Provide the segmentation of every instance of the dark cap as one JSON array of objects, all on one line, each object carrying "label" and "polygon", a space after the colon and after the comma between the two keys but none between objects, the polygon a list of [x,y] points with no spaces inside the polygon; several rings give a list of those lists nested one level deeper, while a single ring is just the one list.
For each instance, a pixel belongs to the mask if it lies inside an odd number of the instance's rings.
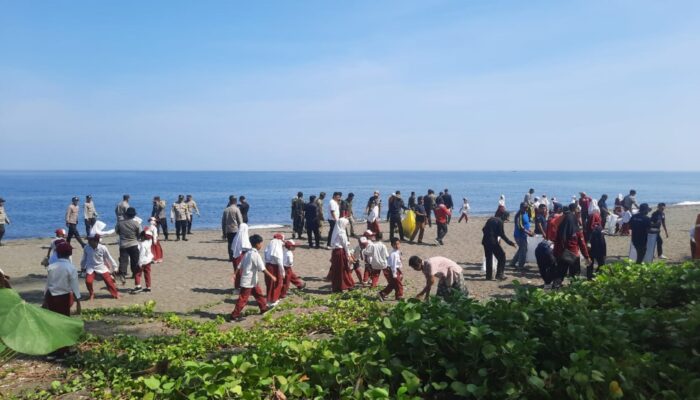
[{"label": "dark cap", "polygon": [[137,213],[135,208],[133,207],[129,207],[126,211],[125,213],[126,217],[131,218],[135,217]]},{"label": "dark cap", "polygon": [[77,202],[79,201],[79,197],[78,196],[74,196],[72,199],[73,202]]},{"label": "dark cap", "polygon": [[5,199],[0,197],[0,203],[4,203],[5,201]]},{"label": "dark cap", "polygon": [[92,199],[92,195],[86,195],[86,199]]}]

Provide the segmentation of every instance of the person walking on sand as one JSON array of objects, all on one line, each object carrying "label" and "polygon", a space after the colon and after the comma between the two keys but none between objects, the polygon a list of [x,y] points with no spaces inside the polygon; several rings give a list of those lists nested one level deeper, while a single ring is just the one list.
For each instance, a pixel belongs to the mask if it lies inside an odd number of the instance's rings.
[{"label": "person walking on sand", "polygon": [[661,235],[661,229],[662,227],[664,232],[667,239],[669,237],[668,232],[666,225],[665,211],[666,207],[666,203],[659,203],[656,210],[651,215],[651,221],[652,225],[658,228],[659,232],[656,244],[658,257],[661,259],[667,259],[663,251],[663,244],[664,242]]},{"label": "person walking on sand", "polygon": [[130,208],[129,202],[130,198],[130,194],[124,194],[121,202],[116,205],[115,211],[117,222],[124,220],[127,209]]},{"label": "person walking on sand", "polygon": [[448,231],[448,227],[447,224],[448,218],[451,214],[450,210],[446,206],[445,204],[441,203],[434,210],[435,214],[435,218],[437,227],[437,236],[436,240],[440,245],[444,245],[444,239]]},{"label": "person walking on sand", "polygon": [[[152,232],[149,230],[145,230],[139,233],[138,243],[139,257],[137,270],[133,271],[135,287],[130,293],[133,294],[137,294],[143,292],[151,292],[151,269],[153,262],[153,255],[151,251],[153,241]],[[142,274],[144,278],[146,287],[142,289],[141,282]]]},{"label": "person walking on sand", "polygon": [[129,206],[124,215],[124,219],[118,222],[115,229],[115,233],[119,235],[119,271],[116,275],[124,285],[127,272],[127,267],[130,266],[132,271],[137,271],[139,267],[139,253],[138,240],[141,230],[141,226],[138,220],[135,218],[137,214],[135,208]]},{"label": "person walking on sand", "polygon": [[291,206],[291,218],[293,222],[293,230],[292,239],[296,238],[301,239],[303,234],[304,226],[304,213],[305,203],[303,199],[303,192],[298,192],[296,197],[292,199]]},{"label": "person walking on sand", "polygon": [[354,221],[355,223],[353,207],[354,193],[350,192],[347,196],[345,200],[340,200],[340,213],[341,217],[347,218],[349,222],[350,232],[350,236],[355,236],[354,227]]},{"label": "person walking on sand", "polygon": [[[318,220],[319,232],[323,231],[322,230],[323,223],[324,219],[324,201],[326,196],[326,192],[320,192],[319,196],[316,198],[315,202],[317,208]],[[328,231],[332,233],[332,230]]]},{"label": "person walking on sand", "polygon": [[437,256],[423,260],[418,256],[413,255],[409,260],[409,264],[414,270],[422,272],[425,278],[425,286],[414,298],[428,300],[430,296],[431,289],[437,281],[437,296],[443,298],[448,298],[451,294],[458,293],[468,296],[468,290],[464,282],[463,268],[454,261],[445,257]]},{"label": "person walking on sand", "polygon": [[518,247],[517,251],[511,262],[511,266],[518,270],[524,270],[526,261],[527,251],[527,239],[529,236],[533,236],[530,226],[530,219],[528,213],[528,209],[529,205],[525,202],[522,202],[519,209],[514,218],[515,225],[514,230],[514,237]]},{"label": "person walking on sand", "polygon": [[185,203],[188,208],[187,230],[187,234],[190,235],[192,234],[192,226],[194,213],[196,213],[199,218],[200,214],[200,211],[195,200],[193,198],[191,194],[186,195]]},{"label": "person walking on sand", "polygon": [[501,194],[499,198],[498,203],[497,209],[494,215],[495,217],[499,218],[503,221],[508,221],[509,219],[509,213],[506,208],[506,202],[505,195]]},{"label": "person walking on sand", "polygon": [[607,222],[607,218],[610,214],[607,204],[608,195],[607,194],[603,194],[600,198],[597,203],[599,208],[600,208],[600,213],[601,221],[604,227],[606,227],[605,226]]},{"label": "person walking on sand", "polygon": [[90,237],[90,232],[97,221],[98,215],[91,195],[87,195],[85,201],[83,212],[84,218],[84,222],[86,230],[86,237]]},{"label": "person walking on sand", "polygon": [[250,204],[247,201],[246,197],[242,195],[241,195],[238,200],[238,207],[241,213],[242,218],[243,222],[244,223],[248,224],[248,216],[250,208]]},{"label": "person walking on sand", "polygon": [[278,306],[284,284],[285,277],[284,260],[284,236],[280,233],[275,233],[272,240],[267,245],[264,252],[265,267],[275,279],[265,278],[267,300],[268,304],[272,307]]},{"label": "person walking on sand", "polygon": [[342,192],[334,192],[331,199],[329,200],[328,209],[328,217],[327,221],[329,224],[329,230],[327,240],[327,248],[330,248],[332,235],[335,225],[340,217],[340,207],[339,203],[342,197]]},{"label": "person walking on sand", "polygon": [[409,197],[408,202],[408,207],[410,210],[414,210],[417,204],[416,192],[412,191]]},{"label": "person walking on sand", "polygon": [[284,242],[284,257],[283,261],[284,267],[284,280],[280,297],[282,299],[286,298],[291,285],[295,285],[301,291],[306,285],[295,272],[293,269],[294,265],[294,251],[296,247],[296,243],[292,240],[288,240]]},{"label": "person walking on sand", "polygon": [[367,216],[367,229],[373,232],[378,240],[381,240],[381,234],[379,222],[381,213],[381,200],[379,196],[380,195],[378,191],[375,191],[373,196],[369,199],[366,207],[365,212]]},{"label": "person walking on sand", "polygon": [[448,225],[451,221],[451,217],[454,210],[454,204],[453,199],[447,188],[445,188],[442,196],[443,202],[447,208],[450,212],[447,219],[447,220]]},{"label": "person walking on sand", "polygon": [[318,249],[320,248],[320,237],[318,213],[316,199],[316,195],[312,195],[309,198],[309,202],[305,206],[304,211],[305,225],[307,236],[309,244],[309,248],[314,248],[314,240],[315,242],[315,248]]},{"label": "person walking on sand", "polygon": [[62,314],[66,316],[70,316],[70,308],[75,301],[77,312],[81,313],[81,306],[80,302],[81,296],[77,271],[70,260],[73,249],[71,245],[66,242],[61,242],[56,249],[58,260],[47,267],[47,283],[44,295],[44,300],[43,307],[51,311]]},{"label": "person walking on sand", "polygon": [[362,280],[365,285],[369,284],[370,288],[376,288],[378,284],[379,278],[383,270],[387,268],[389,253],[383,242],[373,240],[375,239],[374,233],[368,230],[364,233],[363,238],[367,238],[367,244],[362,253],[366,262]]},{"label": "person walking on sand", "polygon": [[650,229],[652,225],[651,220],[647,214],[649,213],[650,209],[647,203],[642,203],[639,207],[639,212],[630,218],[629,225],[631,230],[632,242],[637,254],[636,263],[641,264],[645,259],[648,235]]},{"label": "person walking on sand", "polygon": [[385,301],[387,296],[393,291],[395,294],[395,298],[398,302],[403,299],[402,264],[400,246],[401,243],[399,239],[394,237],[390,239],[391,245],[393,249],[387,261],[388,267],[384,269],[384,275],[388,282],[388,285],[382,290],[378,294],[380,300]]},{"label": "person walking on sand", "polygon": [[332,244],[331,266],[329,276],[333,292],[342,292],[353,288],[355,283],[351,274],[352,268],[350,253],[350,245],[345,228],[346,229],[348,222],[346,218],[340,218],[335,225],[332,236],[331,244]]},{"label": "person walking on sand", "polygon": [[410,241],[411,243],[418,235],[418,244],[423,244],[423,237],[425,229],[427,215],[426,210],[424,204],[424,196],[418,196],[417,203],[414,208],[415,216],[416,226],[411,236]]},{"label": "person walking on sand", "polygon": [[501,280],[505,280],[504,269],[505,269],[506,257],[505,253],[501,247],[499,241],[502,240],[512,247],[516,244],[505,235],[503,222],[505,215],[498,217],[493,217],[489,218],[482,229],[483,236],[481,242],[484,249],[486,263],[486,280],[493,280],[493,257],[497,258],[496,279]]},{"label": "person walking on sand", "polygon": [[227,248],[230,262],[234,261],[232,246],[232,244],[239,230],[239,226],[244,223],[242,215],[237,205],[238,201],[235,195],[230,195],[228,206],[224,209],[221,223],[222,231],[222,235],[227,241]]},{"label": "person walking on sand", "polygon": [[0,246],[2,246],[2,239],[6,231],[5,226],[10,224],[10,220],[8,214],[6,213],[5,206],[5,200],[4,198],[0,198]]},{"label": "person walking on sand", "polygon": [[114,281],[111,275],[117,268],[117,264],[109,252],[107,247],[100,243],[100,235],[96,234],[88,237],[88,244],[84,249],[83,255],[80,264],[81,270],[86,271],[85,282],[89,295],[89,300],[95,300],[95,295],[93,285],[96,273],[101,275],[106,286],[113,298],[119,299],[120,297]]},{"label": "person walking on sand", "polygon": [[153,263],[162,263],[164,254],[162,247],[159,241],[158,236],[157,219],[152,216],[149,220],[149,225],[145,228],[151,232],[152,243],[151,252],[153,255]]},{"label": "person walking on sand", "polygon": [[628,195],[623,198],[622,203],[623,208],[627,209],[631,211],[635,208],[638,208],[642,206],[638,206],[636,196],[637,192],[633,189],[631,190],[630,190]]},{"label": "person walking on sand", "polygon": [[164,240],[168,242],[168,225],[166,211],[166,207],[167,203],[163,200],[161,200],[160,196],[155,196],[153,199],[153,206],[151,214],[151,217],[157,219],[158,225],[164,236]]},{"label": "person walking on sand", "polygon": [[463,203],[462,207],[460,211],[460,217],[458,221],[459,224],[464,219],[465,223],[468,223],[468,219],[469,219],[468,215],[470,208],[470,206],[467,198],[463,198]]},{"label": "person walking on sand", "polygon": [[258,304],[261,315],[269,310],[267,303],[266,298],[258,284],[258,273],[263,272],[268,280],[274,281],[278,279],[266,270],[264,261],[259,253],[262,247],[263,238],[258,234],[250,236],[249,240],[253,249],[246,252],[240,265],[240,287],[239,296],[231,316],[232,321],[239,322],[243,320],[241,314],[248,302],[249,297],[252,295]]},{"label": "person walking on sand", "polygon": [[78,242],[82,249],[85,247],[85,243],[82,240],[78,231],[77,227],[79,212],[79,199],[77,196],[72,198],[72,202],[67,208],[65,216],[65,222],[68,229],[67,243],[71,244],[70,243],[71,239],[75,238]]},{"label": "person walking on sand", "polygon": [[429,227],[432,227],[431,213],[432,213],[435,207],[436,203],[436,198],[433,190],[428,188],[427,194],[423,197],[424,205],[426,213],[426,220]]},{"label": "person walking on sand", "polygon": [[189,240],[186,238],[188,222],[190,219],[189,206],[185,202],[185,197],[179,194],[177,202],[173,203],[171,210],[170,216],[171,222],[175,222],[176,236],[176,241],[178,241],[182,238],[183,242]]},{"label": "person walking on sand", "polygon": [[390,239],[394,238],[395,229],[397,229],[400,240],[404,242],[404,234],[401,217],[403,211],[408,209],[405,205],[401,196],[401,192],[397,190],[394,194],[392,199],[389,203],[389,207]]}]

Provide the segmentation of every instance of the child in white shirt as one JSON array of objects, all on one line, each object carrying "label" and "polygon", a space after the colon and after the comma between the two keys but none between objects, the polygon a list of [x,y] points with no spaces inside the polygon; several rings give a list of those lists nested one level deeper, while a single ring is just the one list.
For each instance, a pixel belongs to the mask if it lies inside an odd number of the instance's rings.
[{"label": "child in white shirt", "polygon": [[[133,295],[143,291],[147,292],[151,292],[151,267],[153,263],[153,255],[151,249],[153,242],[153,233],[149,230],[143,230],[139,236],[139,241],[138,245],[139,251],[139,271],[133,271],[135,283],[135,287],[131,292]],[[140,286],[142,274],[144,276],[146,285],[145,289]]]},{"label": "child in white shirt", "polygon": [[294,284],[298,289],[302,289],[305,287],[305,283],[293,272],[294,260],[294,252],[296,245],[293,240],[288,240],[283,243],[285,243],[284,258],[283,263],[285,272],[284,277],[284,281],[281,292],[280,298],[285,299],[289,290],[290,284]]},{"label": "child in white shirt", "polygon": [[468,213],[470,209],[470,206],[467,198],[463,198],[463,203],[462,207],[460,211],[460,217],[457,223],[461,223],[462,219],[464,219],[466,224],[467,222],[468,224]]},{"label": "child in white shirt", "polygon": [[395,296],[396,300],[403,300],[403,294],[402,273],[401,269],[402,265],[400,247],[400,242],[398,238],[395,237],[391,239],[392,250],[388,260],[388,268],[384,269],[384,275],[388,282],[388,286],[378,293],[380,300],[384,301],[389,294],[393,291],[395,291]]},{"label": "child in white shirt", "polygon": [[258,272],[263,272],[267,278],[274,282],[277,278],[271,274],[266,270],[264,262],[258,251],[262,248],[263,238],[257,234],[250,237],[250,241],[252,248],[250,251],[246,252],[240,264],[240,271],[241,271],[239,296],[234,310],[231,315],[232,321],[240,321],[244,318],[240,315],[246,305],[251,294],[252,294],[259,306],[261,314],[268,312],[268,308],[265,296],[258,285]]}]

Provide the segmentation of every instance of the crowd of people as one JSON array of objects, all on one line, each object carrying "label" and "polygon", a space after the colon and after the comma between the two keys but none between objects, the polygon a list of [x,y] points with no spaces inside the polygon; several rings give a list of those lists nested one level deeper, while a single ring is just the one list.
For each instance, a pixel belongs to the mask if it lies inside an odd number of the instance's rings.
[{"label": "crowd of people", "polygon": [[[355,234],[359,223],[353,209],[354,193],[334,192],[325,204],[326,193],[311,195],[306,202],[301,191],[291,200],[292,239],[276,232],[266,246],[261,235],[249,235],[248,216],[249,205],[244,197],[231,195],[222,215],[221,228],[234,274],[234,286],[239,296],[231,317],[238,321],[250,296],[254,297],[263,313],[286,297],[292,285],[301,290],[307,285],[294,271],[295,240],[308,240],[308,248],[321,249],[322,227],[327,223],[326,249],[331,250],[330,267],[326,277],[333,293],[351,290],[357,285],[378,289],[380,278],[384,275],[385,287],[377,292],[378,299],[383,301],[393,294],[396,300],[404,299],[402,243],[423,243],[425,232],[435,224],[437,246],[443,245],[453,213],[454,203],[449,190],[445,189],[437,195],[430,188],[425,195],[418,196],[412,191],[406,204],[399,190],[388,196],[385,219],[389,226],[388,250],[380,226],[383,202],[377,190],[365,203],[363,215],[366,225],[362,234]],[[647,255],[648,239],[653,236],[658,257],[664,258],[662,232],[668,237],[664,203],[659,203],[653,214],[647,203],[638,204],[634,189],[626,196],[617,196],[612,213],[607,206],[607,194],[595,201],[583,191],[566,205],[545,195],[536,196],[534,189],[529,189],[512,218],[504,194],[500,196],[495,214],[482,227],[486,280],[505,279],[506,256],[501,241],[517,249],[509,265],[517,271],[525,270],[529,237],[542,238],[535,250],[537,266],[547,288],[560,287],[565,278],[581,275],[582,261],[586,263],[586,275],[589,279],[605,264],[607,255],[606,234],[630,235],[636,262],[641,263]],[[80,293],[77,277],[84,276],[90,300],[95,298],[94,281],[99,275],[112,297],[119,299],[118,283],[125,286],[129,270],[134,281],[133,294],[152,291],[152,266],[163,261],[164,255],[159,239],[169,240],[167,203],[159,196],[154,197],[150,217],[145,225],[129,202],[130,196],[126,193],[115,208],[117,222],[113,231],[105,230],[91,196],[86,196],[83,209],[86,243],[78,230],[80,197],[73,197],[65,212],[65,228],[57,229],[43,264],[47,267],[48,279],[45,295],[46,307],[65,314],[74,299],[79,308]],[[426,298],[436,284],[438,296],[448,296],[455,291],[467,293],[462,268],[454,261],[438,256],[423,260],[416,255],[408,259],[409,266],[425,275],[426,285],[415,297]],[[192,195],[179,195],[169,209],[170,224],[174,223],[176,240],[186,241],[192,230],[193,217],[201,213]],[[118,236],[119,256],[116,261],[100,238],[114,233]],[[78,269],[73,267],[71,242],[75,239],[83,250]],[[0,239],[10,221],[4,208],[4,200],[0,199]],[[463,198],[458,223],[469,221],[470,204],[467,198]],[[693,234],[700,228],[700,215],[690,235],[693,255],[699,257]],[[404,230],[404,219],[409,212],[415,220],[410,232]],[[513,219],[513,241],[505,232],[504,223]],[[258,281],[258,273],[264,273],[264,292]],[[611,229],[610,220],[620,220]],[[356,245],[351,244],[351,238],[358,240]]]}]

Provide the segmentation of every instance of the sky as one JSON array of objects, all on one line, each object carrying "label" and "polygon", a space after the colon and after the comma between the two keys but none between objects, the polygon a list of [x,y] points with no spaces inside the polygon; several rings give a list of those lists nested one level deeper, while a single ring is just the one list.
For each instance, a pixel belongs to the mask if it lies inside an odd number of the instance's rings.
[{"label": "sky", "polygon": [[521,170],[700,170],[700,2],[694,1],[356,1],[66,1],[0,0],[0,170]]}]

